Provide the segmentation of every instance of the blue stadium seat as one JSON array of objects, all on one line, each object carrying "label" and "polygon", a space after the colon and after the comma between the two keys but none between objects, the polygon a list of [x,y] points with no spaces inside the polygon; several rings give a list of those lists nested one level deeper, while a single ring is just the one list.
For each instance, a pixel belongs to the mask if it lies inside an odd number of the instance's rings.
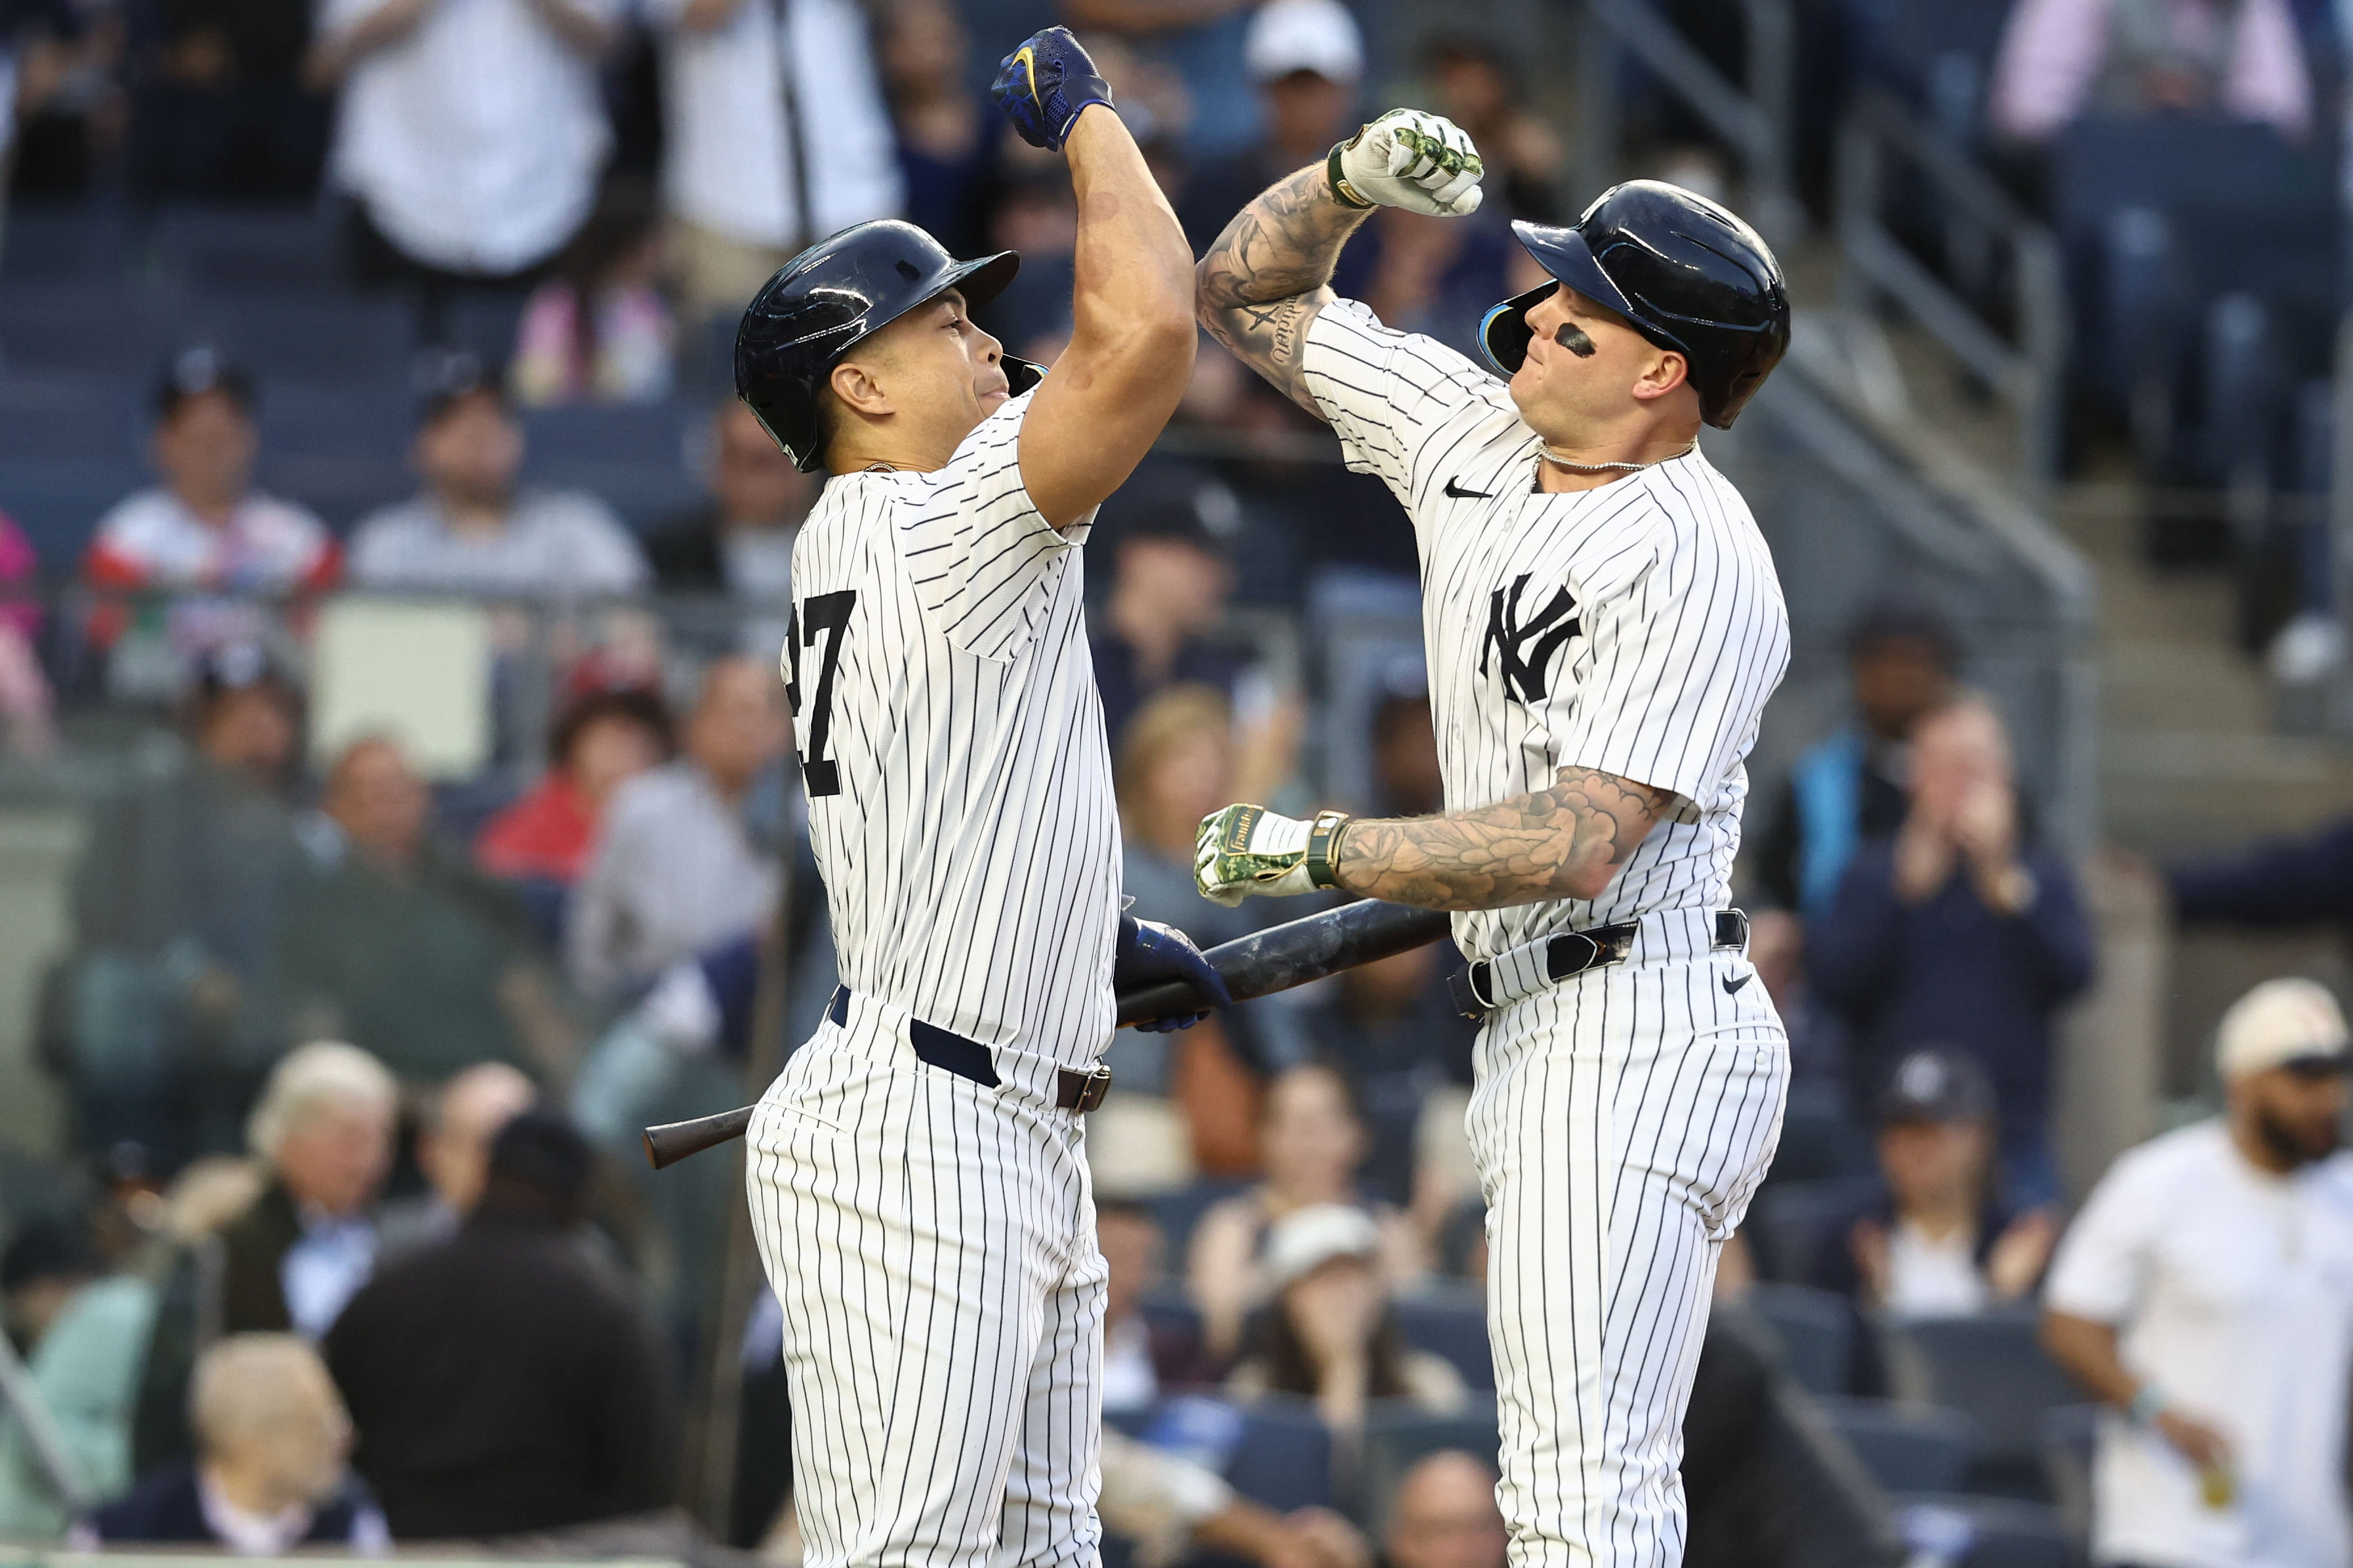
[{"label": "blue stadium seat", "polygon": [[84,375],[120,375],[141,380],[153,376],[175,341],[172,323],[148,298],[113,282],[79,280],[21,284],[0,289],[0,364],[12,374],[26,371],[60,371]]},{"label": "blue stadium seat", "polygon": [[174,334],[177,342],[209,342],[252,367],[265,381],[287,378],[376,387],[403,385],[414,353],[414,325],[409,309],[398,300],[332,294],[276,296],[256,295],[212,295],[190,302]]},{"label": "blue stadium seat", "polygon": [[22,528],[47,572],[69,574],[76,567],[97,519],[122,497],[154,482],[152,475],[136,461],[82,458],[44,459],[18,458],[0,462],[0,509],[7,511]]},{"label": "blue stadium seat", "polygon": [[339,293],[345,286],[340,226],[330,210],[287,212],[231,206],[174,205],[160,214],[152,235],[158,262],[177,281],[197,293],[227,292],[285,300],[290,296]]},{"label": "blue stadium seat", "polygon": [[1871,1174],[1876,1168],[1869,1133],[1848,1114],[1843,1087],[1833,1083],[1810,1082],[1791,1085],[1775,1159],[1767,1177],[1767,1184],[1824,1180]]},{"label": "blue stadium seat", "polygon": [[1831,1425],[1880,1484],[1894,1492],[1940,1493],[1959,1491],[1974,1433],[1968,1417],[1956,1411],[1899,1405],[1890,1401],[1831,1396],[1816,1401]]},{"label": "blue stadium seat", "polygon": [[118,210],[86,202],[55,203],[13,201],[8,206],[5,234],[0,234],[0,282],[12,288],[27,283],[85,280],[119,275],[122,258],[123,226]]},{"label": "blue stadium seat", "polygon": [[1899,1520],[1905,1541],[1915,1552],[1915,1560],[1949,1564],[1953,1568],[2083,1568],[2084,1554],[2050,1508],[2012,1499],[1938,1494],[1898,1497]]},{"label": "blue stadium seat", "polygon": [[1220,1472],[1240,1493],[1281,1512],[1305,1506],[1330,1506],[1333,1499],[1333,1447],[1330,1435],[1311,1401],[1289,1395],[1270,1395],[1248,1405],[1201,1395],[1182,1395],[1163,1401],[1134,1432],[1145,1440]]},{"label": "blue stadium seat", "polygon": [[2101,1408],[2092,1404],[2063,1405],[2044,1413],[2037,1426],[2038,1446],[2044,1477],[2052,1505],[2072,1535],[2081,1540],[2088,1537],[2092,1518],[2092,1484],[2096,1431]]},{"label": "blue stadium seat", "polygon": [[1203,1177],[1177,1192],[1155,1195],[1146,1201],[1165,1237],[1168,1267],[1172,1273],[1180,1274],[1185,1268],[1193,1231],[1204,1214],[1216,1204],[1248,1189],[1248,1182]]},{"label": "blue stadium seat", "polygon": [[1486,1321],[1484,1292],[1477,1284],[1448,1282],[1422,1288],[1394,1301],[1394,1313],[1402,1337],[1409,1346],[1446,1358],[1472,1389],[1492,1390],[1494,1386],[1493,1359]]},{"label": "blue stadium seat", "polygon": [[671,403],[622,407],[574,406],[525,410],[522,416],[528,438],[525,478],[533,483],[556,488],[583,489],[602,498],[641,529],[670,511],[691,505],[702,494],[702,479],[687,467],[688,441],[708,415],[702,407]]},{"label": "blue stadium seat", "polygon": [[2081,1400],[2081,1393],[2045,1355],[2037,1340],[2037,1320],[2031,1310],[2021,1309],[1967,1318],[1917,1319],[1887,1326],[1882,1336],[1892,1391],[1902,1402],[1957,1409],[1970,1417],[1976,1432],[1966,1475],[1968,1491],[2042,1500],[2050,1494],[2040,1456],[2040,1424],[2047,1412]]},{"label": "blue stadium seat", "polygon": [[1768,1279],[1795,1283],[1807,1279],[1819,1251],[1833,1227],[1878,1195],[1882,1186],[1875,1174],[1768,1184],[1758,1192],[1743,1229],[1754,1251],[1760,1272]]},{"label": "blue stadium seat", "polygon": [[1837,1394],[1846,1389],[1853,1319],[1849,1302],[1834,1293],[1796,1284],[1764,1282],[1754,1286],[1741,1300],[1741,1306],[1769,1328],[1780,1347],[1783,1368],[1800,1384],[1815,1394]]},{"label": "blue stadium seat", "polygon": [[1463,1449],[1493,1466],[1500,1445],[1496,1413],[1492,1400],[1482,1400],[1473,1408],[1448,1415],[1432,1415],[1398,1402],[1380,1402],[1368,1414],[1362,1441],[1360,1487],[1366,1514],[1377,1539],[1387,1531],[1388,1508],[1405,1474],[1425,1456],[1445,1449]]}]

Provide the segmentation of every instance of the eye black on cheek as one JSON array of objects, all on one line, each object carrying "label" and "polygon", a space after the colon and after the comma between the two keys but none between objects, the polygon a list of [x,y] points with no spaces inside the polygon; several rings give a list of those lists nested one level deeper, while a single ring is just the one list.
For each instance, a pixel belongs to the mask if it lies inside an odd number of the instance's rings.
[{"label": "eye black on cheek", "polygon": [[1556,330],[1554,335],[1556,344],[1580,358],[1590,358],[1596,353],[1597,348],[1591,339],[1581,330],[1572,323],[1564,322]]}]

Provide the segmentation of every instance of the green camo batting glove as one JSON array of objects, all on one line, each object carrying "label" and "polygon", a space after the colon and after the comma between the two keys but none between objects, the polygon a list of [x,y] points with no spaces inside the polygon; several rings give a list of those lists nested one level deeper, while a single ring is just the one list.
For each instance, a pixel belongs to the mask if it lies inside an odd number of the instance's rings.
[{"label": "green camo batting glove", "polygon": [[1230,907],[1250,895],[1293,895],[1338,886],[1333,868],[1342,837],[1352,818],[1345,813],[1326,810],[1309,822],[1284,816],[1255,805],[1237,803],[1204,819],[1197,836],[1196,882],[1203,896]]}]

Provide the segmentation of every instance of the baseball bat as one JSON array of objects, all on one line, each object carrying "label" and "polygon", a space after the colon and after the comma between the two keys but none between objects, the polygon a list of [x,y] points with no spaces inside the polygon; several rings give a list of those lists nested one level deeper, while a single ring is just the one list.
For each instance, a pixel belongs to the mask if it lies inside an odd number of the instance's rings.
[{"label": "baseball bat", "polygon": [[[1443,912],[1366,899],[1276,926],[1208,949],[1204,955],[1225,981],[1235,1001],[1248,1000],[1293,988],[1340,972],[1430,944],[1450,933],[1450,917]],[[644,1129],[644,1141],[649,1162],[657,1170],[744,1134],[755,1108],[747,1106],[710,1116]],[[1133,990],[1118,997],[1118,1023],[1124,1026],[1203,1008],[1208,1002],[1185,981],[1164,981]]]}]

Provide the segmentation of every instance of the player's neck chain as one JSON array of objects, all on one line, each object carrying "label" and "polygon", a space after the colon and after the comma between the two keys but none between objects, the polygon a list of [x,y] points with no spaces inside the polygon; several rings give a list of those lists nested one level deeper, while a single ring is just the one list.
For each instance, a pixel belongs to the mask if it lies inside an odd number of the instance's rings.
[{"label": "player's neck chain", "polygon": [[1589,463],[1575,461],[1557,453],[1548,445],[1540,443],[1540,452],[1545,460],[1559,468],[1577,473],[1592,474],[1607,472],[1634,472],[1688,456],[1697,449],[1698,441],[1695,436],[1692,442],[1681,450],[1648,463],[1610,461]]}]

